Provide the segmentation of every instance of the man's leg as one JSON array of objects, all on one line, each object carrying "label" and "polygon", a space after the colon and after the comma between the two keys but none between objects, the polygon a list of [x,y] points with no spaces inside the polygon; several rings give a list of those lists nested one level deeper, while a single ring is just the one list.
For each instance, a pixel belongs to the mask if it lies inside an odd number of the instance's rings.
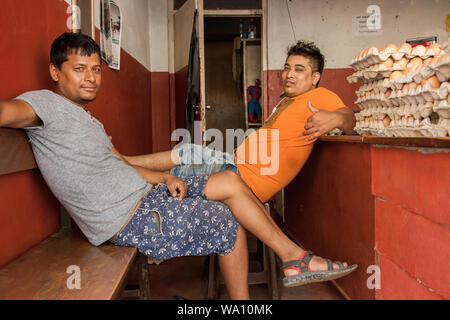
[{"label": "man's leg", "polygon": [[226,255],[222,256],[219,255],[219,266],[227,288],[231,300],[250,300],[248,286],[248,254],[246,234],[242,226],[239,226],[238,229],[236,241],[232,252]]},{"label": "man's leg", "polygon": [[[280,258],[284,262],[298,259],[303,255],[305,250],[301,248],[289,239],[278,227],[269,216],[260,202],[238,175],[230,171],[225,171],[211,175],[206,185],[204,193],[209,199],[222,202],[228,206],[240,224],[247,230],[253,234],[272,249]],[[314,256],[310,263],[311,271],[326,271],[328,268],[327,262],[320,257]],[[289,269],[284,272],[286,276],[296,275],[298,271]],[[338,265],[334,263],[332,268],[339,269]],[[347,263],[344,263],[344,267],[347,267]]]}]

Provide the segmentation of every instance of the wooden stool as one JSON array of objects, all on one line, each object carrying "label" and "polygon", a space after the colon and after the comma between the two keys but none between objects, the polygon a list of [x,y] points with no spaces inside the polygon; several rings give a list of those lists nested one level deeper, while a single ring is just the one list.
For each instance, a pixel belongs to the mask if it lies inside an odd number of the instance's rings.
[{"label": "wooden stool", "polygon": [[[261,243],[263,252],[263,270],[258,272],[249,272],[248,281],[248,285],[259,284],[267,284],[269,298],[273,300],[279,300],[279,295],[277,269],[276,256],[272,249],[267,246],[263,243]],[[218,299],[219,285],[224,283],[222,278],[218,271],[217,255],[212,253],[209,257],[208,289],[207,295],[207,299]],[[270,213],[270,207],[268,203],[265,203],[266,210]]]}]

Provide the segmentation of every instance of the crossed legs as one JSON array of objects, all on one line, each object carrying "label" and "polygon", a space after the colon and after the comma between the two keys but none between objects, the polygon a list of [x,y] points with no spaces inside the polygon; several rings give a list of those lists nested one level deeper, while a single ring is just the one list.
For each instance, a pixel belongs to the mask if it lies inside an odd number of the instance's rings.
[{"label": "crossed legs", "polygon": [[[290,240],[279,228],[271,218],[261,203],[237,174],[231,171],[223,171],[211,175],[205,187],[204,193],[211,200],[220,201],[228,206],[241,226],[253,234],[272,249],[280,258],[284,262],[298,259],[303,255],[305,250],[300,247]],[[243,259],[243,254],[247,255],[247,249],[243,250],[244,241],[238,237],[235,250],[228,255],[220,257],[220,261],[221,271],[224,276],[228,291],[231,299],[248,299],[248,285],[247,281],[248,267],[248,256],[241,266],[238,259]],[[312,271],[326,271],[328,266],[325,260],[315,255],[311,261],[310,267]],[[284,272],[286,277],[298,274],[296,270],[289,269]],[[339,268],[338,264],[333,264],[334,270]],[[245,273],[245,275],[237,276],[240,272]],[[241,271],[235,267],[242,267]],[[344,263],[344,267],[347,267],[347,263]]]}]

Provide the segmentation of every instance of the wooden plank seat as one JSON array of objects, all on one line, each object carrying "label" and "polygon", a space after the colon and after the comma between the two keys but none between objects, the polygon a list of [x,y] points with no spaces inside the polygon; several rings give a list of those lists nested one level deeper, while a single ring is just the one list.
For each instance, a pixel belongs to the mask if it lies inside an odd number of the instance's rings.
[{"label": "wooden plank seat", "polygon": [[[148,299],[149,291],[147,259],[134,248],[116,246],[108,242],[98,247],[91,245],[78,228],[64,228],[39,243],[5,266],[0,269],[0,300],[23,300],[102,300],[133,296],[142,299]],[[25,131],[17,129],[0,128],[0,180],[4,175],[36,169],[36,164]],[[136,261],[139,271],[139,290],[123,290],[127,276]],[[76,272],[67,269],[71,266],[79,267],[80,283],[80,288],[69,288],[68,283],[72,284],[71,278]],[[5,204],[9,199],[3,198],[0,202],[0,209],[1,215],[15,214]],[[17,228],[17,223],[0,224],[0,232],[7,228]],[[26,232],[31,233],[40,232],[32,229],[19,229],[20,234]],[[48,216],[42,215],[37,218],[44,216],[50,220],[54,218],[55,212],[48,212]],[[21,192],[19,183],[18,188],[17,192]],[[27,223],[28,228],[33,224]]]},{"label": "wooden plank seat", "polygon": [[[10,263],[0,270],[0,299],[14,300],[18,299],[25,300],[103,300],[119,298],[125,284],[126,277],[138,255],[136,249],[131,247],[121,247],[106,243],[98,247],[92,246],[79,231],[69,230],[63,230],[51,236]],[[70,278],[74,272],[67,273],[68,266],[79,266],[80,289],[69,289],[68,282],[73,283]],[[147,270],[140,268],[140,298],[148,298],[148,278],[146,278]],[[146,263],[146,259],[140,259],[140,266]]]}]

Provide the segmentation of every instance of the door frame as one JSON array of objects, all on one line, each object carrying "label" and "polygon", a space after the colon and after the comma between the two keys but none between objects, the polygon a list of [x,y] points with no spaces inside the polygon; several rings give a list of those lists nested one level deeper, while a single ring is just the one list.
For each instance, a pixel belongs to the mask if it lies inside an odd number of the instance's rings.
[{"label": "door frame", "polygon": [[[204,10],[204,0],[195,0],[198,13],[198,35],[200,66],[200,103],[202,138],[202,144],[205,145],[206,117],[206,112],[205,73],[205,60],[204,17],[257,17],[261,19],[261,64],[262,68],[261,72],[263,76],[261,85],[263,89],[262,99],[263,103],[264,116],[267,117],[268,103],[268,83],[267,79],[268,63],[267,54],[268,50],[267,29],[267,0],[261,0],[262,9],[251,9],[245,10],[235,9],[237,10],[229,9]],[[169,0],[169,60],[169,69],[174,70],[171,72],[176,72],[174,62],[174,29],[173,16],[176,12],[173,8],[173,0]]]},{"label": "door frame", "polygon": [[263,110],[264,117],[267,117],[266,112],[268,109],[267,103],[268,99],[267,93],[268,88],[267,75],[268,67],[267,52],[268,48],[267,43],[267,0],[261,0],[262,9],[235,10],[229,9],[203,10],[204,0],[198,0],[199,9],[202,8],[199,12],[199,28],[201,28],[201,33],[202,39],[199,38],[199,54],[201,58],[200,61],[200,81],[201,109],[202,131],[202,141],[204,146],[206,142],[204,138],[204,134],[206,130],[206,103],[205,99],[206,95],[205,90],[205,68],[204,33],[204,17],[245,17],[249,18],[256,17],[261,19],[261,66],[262,82],[261,87],[263,88],[262,92]]}]

